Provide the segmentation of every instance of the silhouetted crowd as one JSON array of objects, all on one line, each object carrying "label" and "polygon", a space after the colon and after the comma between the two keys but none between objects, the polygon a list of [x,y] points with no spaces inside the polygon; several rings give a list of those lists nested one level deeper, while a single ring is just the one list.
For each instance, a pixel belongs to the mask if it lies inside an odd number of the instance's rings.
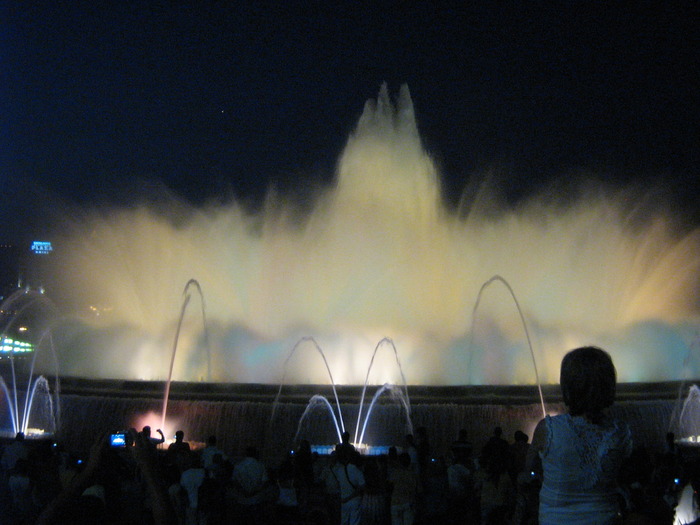
[{"label": "silhouetted crowd", "polygon": [[[363,455],[356,451],[346,434],[330,456],[319,456],[306,441],[273,464],[264,463],[253,445],[238,455],[219,449],[215,435],[208,438],[205,446],[193,450],[181,430],[168,447],[146,427],[139,432],[132,430],[125,434],[123,446],[111,446],[107,436],[93,444],[88,458],[79,459],[60,443],[25,440],[21,434],[3,446],[1,457],[0,524],[166,524],[183,525],[240,524],[434,524],[537,524],[540,479],[526,468],[529,436],[518,430],[509,443],[499,427],[482,447],[475,448],[468,438],[468,431],[462,429],[447,454],[436,456],[431,448],[427,429],[422,427],[384,455]],[[698,516],[695,494],[697,462],[690,458],[681,459],[671,434],[664,452],[636,449],[623,467],[620,482],[621,524],[672,524],[677,506],[684,514],[681,523],[693,523]],[[690,502],[681,509],[679,502],[684,497]]]}]

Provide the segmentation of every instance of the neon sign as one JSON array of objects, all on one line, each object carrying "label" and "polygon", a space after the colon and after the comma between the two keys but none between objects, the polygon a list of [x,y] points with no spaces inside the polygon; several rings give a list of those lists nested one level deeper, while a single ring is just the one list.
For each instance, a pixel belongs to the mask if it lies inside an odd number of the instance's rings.
[{"label": "neon sign", "polygon": [[51,242],[41,241],[34,241],[31,247],[31,251],[36,254],[48,254],[53,251],[53,248]]}]

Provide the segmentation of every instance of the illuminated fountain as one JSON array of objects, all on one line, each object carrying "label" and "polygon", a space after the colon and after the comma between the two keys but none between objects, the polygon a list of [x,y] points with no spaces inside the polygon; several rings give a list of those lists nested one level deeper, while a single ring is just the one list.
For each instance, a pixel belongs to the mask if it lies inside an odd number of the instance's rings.
[{"label": "illuminated fountain", "polygon": [[[171,338],[178,321],[181,285],[194,276],[206,291],[213,381],[276,384],[274,363],[283,363],[290,346],[311,333],[321,345],[339,384],[362,384],[372,344],[389,335],[401,349],[403,366],[410,383],[432,385],[496,384],[534,384],[530,354],[511,298],[496,290],[481,302],[477,332],[469,334],[470,310],[482,284],[494,275],[504,276],[517,290],[521,309],[528,320],[542,383],[557,383],[560,360],[567,349],[593,342],[611,351],[623,382],[677,380],[686,349],[698,326],[699,230],[676,227],[679,221],[630,188],[623,193],[591,188],[573,190],[580,198],[545,193],[507,209],[498,204],[497,194],[487,182],[455,212],[443,206],[437,168],[421,144],[410,96],[404,87],[394,107],[384,87],[376,101],[369,101],[340,158],[334,187],[320,192],[312,210],[305,214],[271,194],[262,211],[253,215],[236,202],[194,208],[173,199],[164,210],[149,205],[73,212],[56,234],[53,272],[60,277],[55,300],[86,312],[88,305],[108,305],[103,314],[66,328],[61,351],[63,372],[75,376],[165,380]],[[209,378],[199,323],[185,323],[173,378],[198,382]],[[326,370],[320,362],[287,379],[299,383],[323,383]],[[389,357],[375,369],[391,369]],[[129,360],[122,359],[122,348],[129,348]],[[377,384],[397,382],[381,377]],[[691,375],[700,376],[697,362]]]},{"label": "illuminated fountain", "polygon": [[[271,192],[261,209],[254,213],[236,201],[195,207],[160,195],[155,205],[148,196],[130,206],[72,211],[56,223],[51,271],[58,278],[51,295],[62,308],[79,313],[62,326],[56,343],[63,373],[67,376],[165,382],[170,361],[172,381],[279,385],[279,368],[296,342],[311,334],[326,357],[289,365],[285,381],[297,385],[324,385],[331,368],[336,385],[363,385],[374,342],[389,336],[401,353],[402,370],[411,385],[445,387],[467,385],[536,385],[533,358],[542,384],[557,384],[561,358],[568,349],[587,344],[602,346],[612,354],[621,383],[678,381],[688,345],[699,327],[700,230],[685,223],[645,189],[615,190],[591,183],[568,187],[561,193],[549,189],[510,206],[503,205],[497,175],[466,192],[457,210],[444,205],[437,165],[422,145],[410,96],[404,86],[394,104],[383,86],[376,100],[369,100],[339,159],[333,187],[315,188],[316,199],[299,210],[292,201]],[[207,293],[207,336],[201,323],[181,316],[181,285],[194,277]],[[374,360],[372,385],[402,385],[393,356],[386,353]],[[517,290],[517,309],[506,287],[491,287],[486,295],[480,289],[494,276],[501,276]],[[700,377],[700,361],[690,363],[689,377]],[[172,333],[179,333],[177,356],[172,360]],[[471,310],[479,296],[478,322],[472,325]],[[528,337],[523,337],[523,318],[527,319]]]},{"label": "illuminated fountain", "polygon": [[[472,314],[472,322],[470,334],[474,335],[478,308],[481,301],[482,295],[488,286],[496,282],[502,283],[506,288],[510,294],[517,309],[521,322],[532,360],[534,375],[538,390],[542,411],[543,418],[546,416],[546,409],[535,356],[529,331],[522,310],[515,294],[510,284],[501,276],[497,275],[492,277],[483,284],[478,293]],[[468,357],[472,358],[473,354],[470,352]],[[469,371],[473,369],[470,362]],[[468,350],[471,350],[472,346],[470,343]]]},{"label": "illuminated fountain", "polygon": [[[683,377],[678,390],[678,397],[671,418],[668,430],[676,435],[677,443],[688,451],[686,447],[700,448],[700,387],[696,384],[687,385],[692,379],[688,372],[693,359],[697,360],[700,356],[697,354],[700,350],[700,334],[696,334],[695,338],[688,348],[687,355],[683,363]],[[698,451],[693,449],[692,454],[697,455]],[[687,386],[687,393],[684,399],[683,395]]]},{"label": "illuminated fountain", "polygon": [[208,343],[208,335],[206,324],[206,316],[204,298],[200,285],[195,279],[190,279],[185,286],[183,293],[184,298],[175,334],[172,353],[163,401],[160,429],[166,429],[166,424],[167,410],[172,379],[173,367],[177,353],[179,338],[183,322],[191,296],[190,288],[195,288],[200,298],[205,348],[207,355],[207,378],[211,379],[210,351]]},{"label": "illuminated fountain", "polygon": [[298,436],[302,425],[311,409],[319,405],[326,407],[332,419],[338,438],[338,442],[340,442],[342,434],[345,430],[344,420],[342,414],[341,406],[337,392],[336,384],[329,366],[324,352],[315,340],[311,337],[304,337],[295,344],[284,363],[283,374],[279,389],[272,408],[272,412],[270,420],[270,427],[271,431],[275,432],[275,413],[284,387],[286,383],[286,378],[289,362],[294,356],[301,345],[307,342],[311,343],[322,359],[325,365],[328,375],[336,404],[337,418],[332,406],[326,397],[316,393],[309,402],[300,420],[295,442]]},{"label": "illuminated fountain", "polygon": [[[0,386],[5,402],[0,413],[4,412],[9,424],[0,427],[1,434],[13,436],[20,432],[33,439],[56,433],[60,411],[58,365],[51,335],[51,329],[44,326],[44,314],[48,311],[50,320],[55,314],[55,308],[49,299],[39,292],[28,290],[17,290],[0,305],[2,333],[0,333],[0,357],[2,365],[0,372]],[[35,367],[38,354],[50,351],[56,377],[53,393],[48,379],[41,375],[35,377]],[[18,340],[17,333],[24,340]],[[29,343],[29,337],[35,341]]]},{"label": "illuminated fountain", "polygon": [[696,385],[691,385],[687,397],[683,403],[682,408],[678,417],[678,433],[679,439],[682,443],[687,444],[700,445],[700,388]]},{"label": "illuminated fountain", "polygon": [[[390,445],[399,443],[405,434],[414,432],[410,414],[410,399],[408,393],[408,386],[404,377],[397,349],[393,341],[389,338],[383,338],[375,347],[368,369],[360,398],[354,437],[351,442],[358,450],[369,454],[386,448]],[[284,374],[274,403],[270,420],[270,433],[278,433],[275,424],[275,412],[280,400],[284,386],[289,362],[295,356],[298,349],[305,343],[310,343],[324,361],[333,393],[337,412],[337,416],[330,401],[324,395],[314,394],[309,401],[299,421],[293,442],[297,444],[308,418],[316,408],[321,408],[321,412],[330,416],[336,433],[336,443],[342,442],[342,435],[346,430],[345,424],[335,382],[324,352],[315,340],[311,337],[304,337],[298,341],[292,349],[284,365]],[[371,445],[365,442],[365,434],[375,406],[383,394],[388,394],[397,404],[405,416],[405,425],[399,434],[393,436],[393,442],[383,446]],[[385,347],[390,347],[396,360],[396,365],[401,374],[404,383],[400,386],[385,384],[377,389],[363,417],[363,408],[370,378],[375,358],[379,350]],[[332,445],[322,445],[314,447],[327,453],[332,449]],[[318,429],[315,429],[310,437],[318,439]]]}]

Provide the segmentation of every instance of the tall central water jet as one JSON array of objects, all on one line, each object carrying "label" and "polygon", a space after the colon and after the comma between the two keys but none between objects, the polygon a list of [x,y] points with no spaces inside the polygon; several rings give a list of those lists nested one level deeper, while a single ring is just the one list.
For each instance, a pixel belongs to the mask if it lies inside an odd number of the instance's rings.
[{"label": "tall central water jet", "polygon": [[[362,384],[373,343],[388,336],[397,344],[408,383],[462,385],[470,375],[475,384],[532,384],[532,361],[510,298],[492,293],[480,303],[478,333],[470,334],[469,314],[484,281],[500,274],[517,288],[522,314],[527,320],[542,383],[557,383],[559,362],[566,349],[589,343],[601,344],[613,354],[621,382],[677,379],[689,343],[700,324],[697,301],[700,270],[700,234],[697,229],[678,229],[676,219],[647,201],[600,189],[579,192],[580,198],[559,199],[548,193],[520,202],[517,207],[500,207],[497,190],[484,186],[463,210],[450,210],[442,203],[439,171],[420,141],[413,103],[405,86],[393,104],[385,86],[376,99],[368,102],[339,159],[334,187],[320,189],[312,210],[304,213],[272,194],[261,211],[253,215],[236,202],[195,208],[172,200],[163,211],[154,205],[84,211],[72,214],[57,232],[53,272],[61,278],[54,294],[58,303],[70,306],[80,319],[62,329],[62,369],[69,375],[164,380],[169,343],[178,321],[181,284],[193,277],[206,289],[214,381],[277,383],[276,364],[283,363],[290,347],[303,336],[312,335],[321,344],[338,383]],[[208,377],[198,324],[183,325],[181,347],[172,372],[175,379],[196,380]],[[320,362],[289,371],[289,382],[325,383],[326,372]],[[402,384],[388,355],[375,362],[373,384]],[[100,307],[101,317],[83,315],[89,305]],[[474,366],[469,370],[468,342],[473,340]],[[700,376],[699,364],[690,375]]]}]

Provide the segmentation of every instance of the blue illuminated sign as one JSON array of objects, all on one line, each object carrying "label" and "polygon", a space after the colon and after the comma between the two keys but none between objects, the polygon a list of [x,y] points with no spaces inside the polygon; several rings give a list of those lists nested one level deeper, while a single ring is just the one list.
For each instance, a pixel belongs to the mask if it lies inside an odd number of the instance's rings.
[{"label": "blue illuminated sign", "polygon": [[34,241],[31,247],[31,251],[36,254],[48,254],[53,251],[53,248],[51,242],[41,241]]}]

